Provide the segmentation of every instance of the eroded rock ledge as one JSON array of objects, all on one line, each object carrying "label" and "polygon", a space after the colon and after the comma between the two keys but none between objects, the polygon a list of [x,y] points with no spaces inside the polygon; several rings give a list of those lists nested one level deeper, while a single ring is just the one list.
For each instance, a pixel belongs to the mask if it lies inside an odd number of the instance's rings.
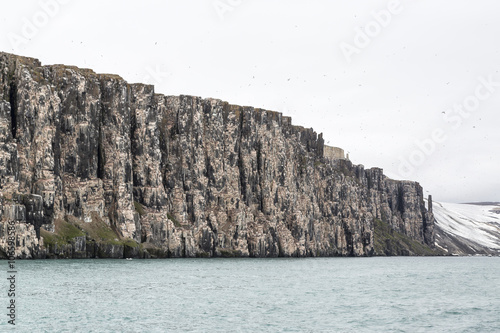
[{"label": "eroded rock ledge", "polygon": [[132,256],[145,257],[244,256],[261,257],[284,256],[366,256],[375,254],[417,254],[409,250],[404,253],[396,253],[389,248],[378,245],[378,253],[374,253],[374,230],[380,220],[392,231],[423,245],[434,246],[434,217],[425,208],[421,186],[417,182],[389,180],[378,168],[366,169],[343,158],[343,150],[325,148],[322,136],[309,129],[291,125],[291,119],[279,113],[255,108],[232,105],[217,99],[205,99],[189,96],[166,96],[155,93],[152,85],[129,84],[117,75],[96,74],[91,70],[59,65],[42,66],[38,60],[0,52],[0,205],[1,209],[0,248],[6,249],[6,220],[17,220],[17,256],[26,258],[47,257],[115,257]]}]

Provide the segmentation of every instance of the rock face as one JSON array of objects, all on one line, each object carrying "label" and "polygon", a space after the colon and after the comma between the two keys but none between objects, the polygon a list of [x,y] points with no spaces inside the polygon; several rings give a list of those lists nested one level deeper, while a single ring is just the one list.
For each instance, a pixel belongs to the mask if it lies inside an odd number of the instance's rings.
[{"label": "rock face", "polygon": [[25,217],[17,219],[30,233],[30,257],[38,257],[40,227],[53,232],[55,220],[71,216],[89,224],[99,218],[112,228],[121,239],[130,239],[159,248],[167,256],[179,257],[208,256],[365,256],[374,254],[374,221],[378,219],[389,224],[392,229],[422,244],[434,245],[434,216],[425,209],[422,190],[418,182],[389,180],[378,167],[366,170],[362,165],[355,165],[324,145],[322,135],[292,124],[290,118],[276,112],[232,105],[219,100],[185,96],[166,96],[155,93],[152,85],[129,84],[118,76],[97,74],[90,70],[58,65],[43,66],[35,59],[0,53],[0,183],[3,231],[7,220],[18,213],[15,209],[25,209]]}]

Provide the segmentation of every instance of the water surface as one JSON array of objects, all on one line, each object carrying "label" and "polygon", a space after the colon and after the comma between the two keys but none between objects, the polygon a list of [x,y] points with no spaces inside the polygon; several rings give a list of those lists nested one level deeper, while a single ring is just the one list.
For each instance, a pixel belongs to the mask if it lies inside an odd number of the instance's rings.
[{"label": "water surface", "polygon": [[[387,258],[219,259],[112,260],[101,259],[17,261],[18,270],[17,319],[16,332],[375,332],[500,332],[500,257],[393,257]],[[12,330],[4,314],[0,327],[1,332]],[[7,307],[6,281],[2,301]],[[2,261],[5,270],[8,263]]]}]

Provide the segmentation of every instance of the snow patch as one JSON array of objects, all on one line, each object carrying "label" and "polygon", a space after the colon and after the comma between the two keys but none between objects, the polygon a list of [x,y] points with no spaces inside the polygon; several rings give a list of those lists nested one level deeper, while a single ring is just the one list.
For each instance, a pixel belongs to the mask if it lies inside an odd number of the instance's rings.
[{"label": "snow patch", "polygon": [[500,228],[498,211],[500,207],[495,205],[453,204],[455,203],[442,203],[433,201],[433,212],[435,219],[436,226],[446,233],[455,236],[464,238],[481,246],[493,249],[500,250]]}]

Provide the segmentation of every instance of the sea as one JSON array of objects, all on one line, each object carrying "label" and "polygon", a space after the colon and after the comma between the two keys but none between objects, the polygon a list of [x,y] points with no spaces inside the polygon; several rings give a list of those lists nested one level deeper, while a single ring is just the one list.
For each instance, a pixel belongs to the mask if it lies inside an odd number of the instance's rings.
[{"label": "sea", "polygon": [[[375,257],[371,258],[229,258],[134,260],[87,259],[81,260],[16,260],[15,303],[15,326],[8,323],[8,280],[4,279],[2,297],[3,318],[0,323],[0,332],[245,332],[500,332],[500,257]],[[7,276],[7,261],[0,261]]]}]

